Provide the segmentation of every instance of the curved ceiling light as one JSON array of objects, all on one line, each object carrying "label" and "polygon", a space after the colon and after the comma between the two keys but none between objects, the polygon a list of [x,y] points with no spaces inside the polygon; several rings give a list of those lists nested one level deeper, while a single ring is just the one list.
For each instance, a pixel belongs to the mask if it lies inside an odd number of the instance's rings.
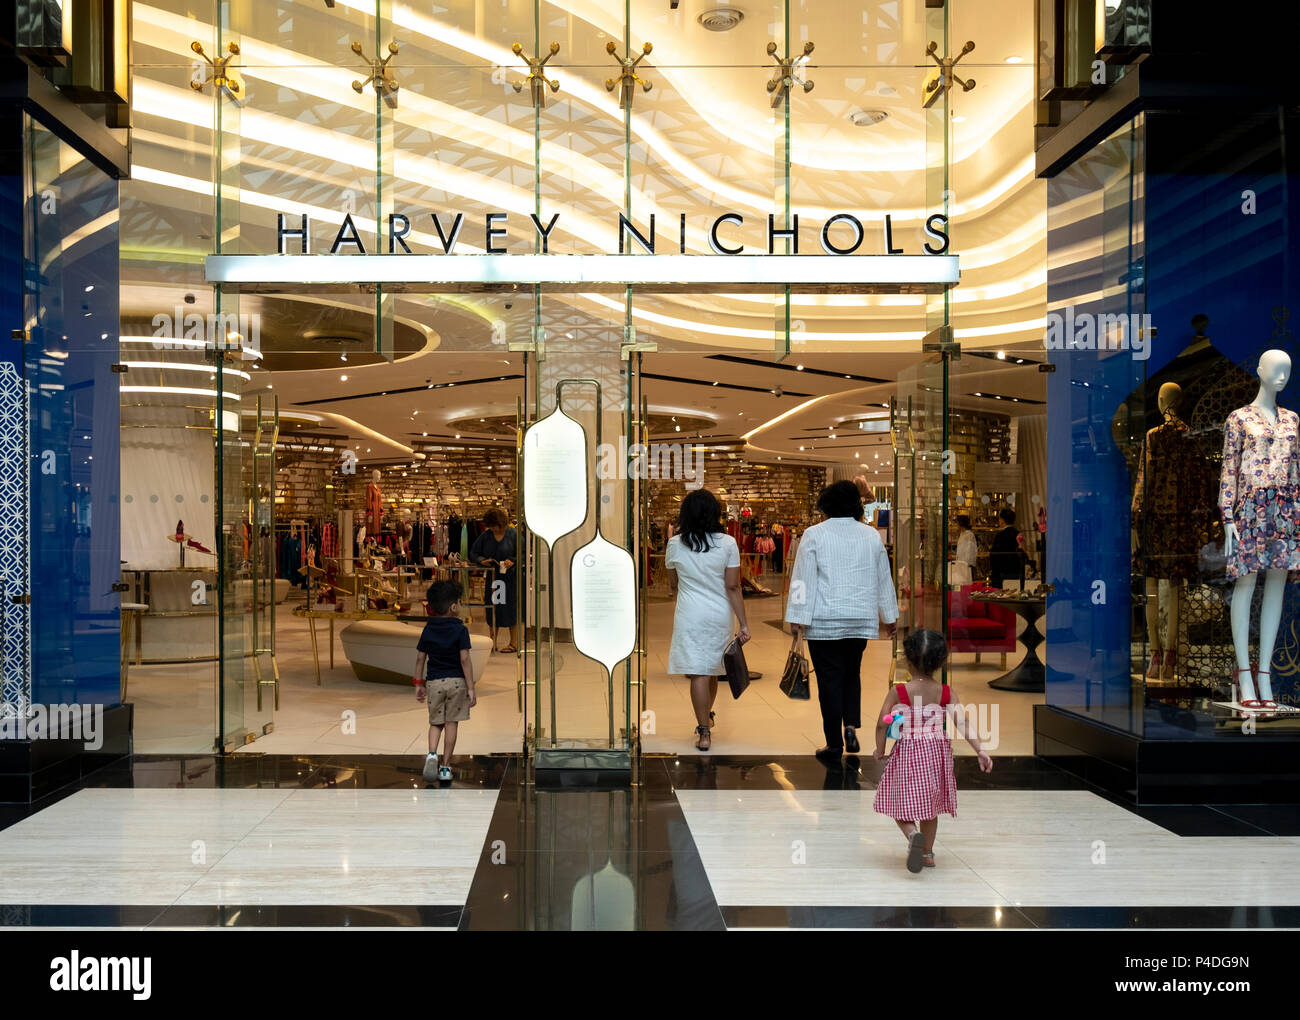
[{"label": "curved ceiling light", "polygon": [[[215,399],[217,395],[216,390],[172,386],[124,385],[119,388],[120,393],[156,393],[199,396]],[[221,395],[227,399],[241,399],[241,394],[225,392]]]},{"label": "curved ceiling light", "polygon": [[[197,372],[202,372],[215,376],[215,370],[210,366],[198,364],[177,363],[157,361],[124,361],[123,364],[131,368],[146,369],[156,369]],[[222,368],[223,375],[232,375],[237,376],[246,381],[251,381],[251,376],[247,373],[238,369]]]}]

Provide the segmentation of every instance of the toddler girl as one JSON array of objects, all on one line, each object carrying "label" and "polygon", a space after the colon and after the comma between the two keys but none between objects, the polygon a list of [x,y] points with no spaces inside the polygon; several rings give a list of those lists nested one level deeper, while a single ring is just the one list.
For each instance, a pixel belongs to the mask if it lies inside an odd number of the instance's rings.
[{"label": "toddler girl", "polygon": [[900,706],[904,717],[900,733],[884,769],[874,799],[874,810],[894,818],[908,841],[907,869],[914,874],[934,865],[933,849],[939,812],[956,816],[956,794],[951,745],[944,729],[945,713],[962,720],[962,734],[976,751],[981,771],[990,772],[993,764],[970,727],[951,688],[932,678],[948,659],[947,644],[940,633],[930,630],[917,630],[902,643],[911,676],[909,681],[892,685],[877,717],[875,759],[883,760],[889,720]]}]

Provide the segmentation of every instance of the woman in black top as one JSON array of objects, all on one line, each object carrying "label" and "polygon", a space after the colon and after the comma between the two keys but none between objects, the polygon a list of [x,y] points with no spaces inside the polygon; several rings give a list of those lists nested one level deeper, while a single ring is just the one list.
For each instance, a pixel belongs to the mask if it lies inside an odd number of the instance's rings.
[{"label": "woman in black top", "polygon": [[1020,534],[1015,526],[1016,516],[1013,510],[1006,508],[1001,511],[999,516],[1005,527],[996,534],[992,543],[989,557],[991,581],[992,587],[1001,588],[1005,579],[1023,579],[1023,558],[1020,545]]},{"label": "woman in black top", "polygon": [[[497,568],[487,579],[485,586],[486,617],[489,625],[495,651],[498,629],[510,628],[510,643],[502,651],[508,653],[517,652],[516,588],[517,535],[515,529],[509,527],[503,511],[493,508],[484,515],[483,520],[486,529],[474,542],[468,553],[471,562]],[[497,583],[504,582],[504,593]]]}]

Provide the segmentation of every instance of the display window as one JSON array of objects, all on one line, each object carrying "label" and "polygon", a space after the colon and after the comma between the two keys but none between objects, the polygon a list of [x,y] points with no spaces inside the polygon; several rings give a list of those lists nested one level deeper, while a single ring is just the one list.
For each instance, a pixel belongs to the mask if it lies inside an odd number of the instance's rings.
[{"label": "display window", "polygon": [[[1094,254],[1090,273],[1049,272],[1049,323],[1059,326],[1048,379],[1049,413],[1049,461],[1073,464],[1070,474],[1049,472],[1049,520],[1063,513],[1073,524],[1051,548],[1050,569],[1063,580],[1047,603],[1048,703],[1149,740],[1288,740],[1298,725],[1290,493],[1294,413],[1286,408],[1295,340],[1288,323],[1294,288],[1283,251],[1270,241],[1274,228],[1248,212],[1255,189],[1278,189],[1285,178],[1280,124],[1265,114],[1242,118],[1242,132],[1258,143],[1258,158],[1248,174],[1200,174],[1193,151],[1197,128],[1187,116],[1152,112],[1124,125],[1048,185],[1048,228],[1083,238]],[[1197,212],[1232,199],[1236,213],[1212,225]],[[1096,323],[1101,329],[1090,347],[1082,327]]]}]

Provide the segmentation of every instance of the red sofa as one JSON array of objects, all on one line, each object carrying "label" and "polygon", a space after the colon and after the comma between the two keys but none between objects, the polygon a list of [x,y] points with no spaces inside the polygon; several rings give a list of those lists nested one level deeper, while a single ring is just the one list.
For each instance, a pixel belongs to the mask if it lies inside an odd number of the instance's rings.
[{"label": "red sofa", "polygon": [[977,665],[982,652],[1001,652],[1002,668],[1006,667],[1006,653],[1016,651],[1017,617],[1014,611],[1007,607],[975,600],[970,597],[974,592],[994,590],[989,585],[974,583],[948,593],[948,639],[950,652],[975,652]]}]

